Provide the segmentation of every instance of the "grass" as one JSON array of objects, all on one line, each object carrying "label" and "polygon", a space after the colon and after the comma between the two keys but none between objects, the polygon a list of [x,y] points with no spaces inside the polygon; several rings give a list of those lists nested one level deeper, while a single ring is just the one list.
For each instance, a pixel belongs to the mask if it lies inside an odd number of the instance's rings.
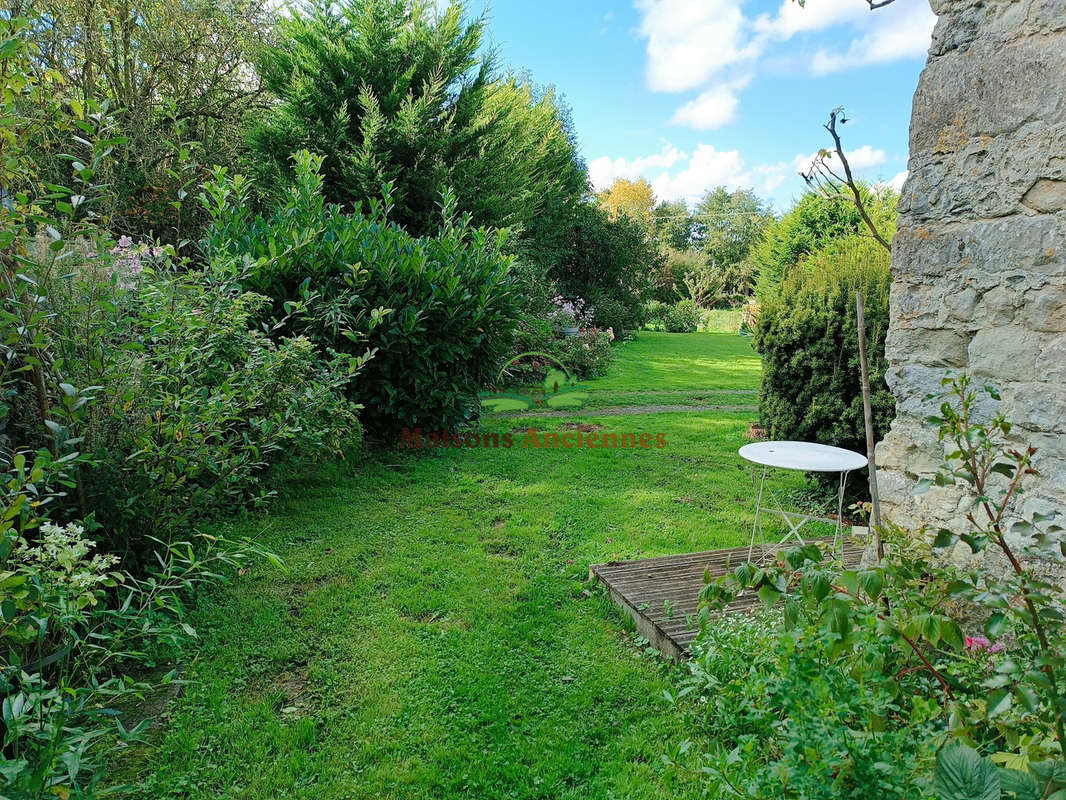
[{"label": "grass", "polygon": [[604,378],[589,382],[589,388],[599,391],[642,391],[733,389],[757,389],[761,367],[758,355],[752,350],[749,339],[736,335],[716,333],[682,334],[642,331],[637,339],[622,344],[618,354]]},{"label": "grass", "polygon": [[[753,414],[697,412],[598,417],[594,409],[565,417],[488,420],[484,432],[513,435],[512,449],[462,449],[384,454],[344,472],[298,479],[270,515],[231,524],[230,535],[255,535],[283,555],[288,572],[258,567],[201,600],[192,618],[203,639],[201,653],[186,671],[192,681],[149,747],[131,753],[119,769],[134,786],[130,798],[524,798],[692,798],[703,796],[699,782],[662,767],[661,754],[694,734],[661,695],[673,684],[670,668],[646,653],[600,590],[586,582],[590,562],[730,546],[744,542],[752,518],[751,478],[736,456]],[[734,338],[709,334],[647,334],[623,347],[611,375],[592,384],[598,390],[644,391],[650,375],[674,388],[754,388],[759,363]],[[603,426],[603,431],[663,434],[661,449],[536,449],[521,446],[527,428],[553,432],[574,421]]]},{"label": "grass", "polygon": [[714,332],[724,332],[738,334],[743,323],[744,313],[741,309],[715,309],[702,311],[703,320],[700,325],[700,330]]}]

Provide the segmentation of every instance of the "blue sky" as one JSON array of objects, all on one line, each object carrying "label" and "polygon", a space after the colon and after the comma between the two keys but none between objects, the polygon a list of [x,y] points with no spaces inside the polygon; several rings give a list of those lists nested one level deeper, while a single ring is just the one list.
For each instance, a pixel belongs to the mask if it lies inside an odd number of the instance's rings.
[{"label": "blue sky", "polygon": [[619,176],[649,178],[659,198],[695,199],[711,186],[752,187],[782,211],[803,191],[797,169],[829,141],[822,125],[833,108],[843,104],[851,121],[844,129],[846,150],[864,178],[899,184],[906,168],[907,138],[911,102],[935,20],[926,0],[902,0],[872,13],[863,0],[808,0],[803,9],[791,0],[495,0],[471,0],[470,11],[487,10],[489,38],[504,66],[529,69],[535,82],[555,85],[571,106],[581,149],[597,189]]}]

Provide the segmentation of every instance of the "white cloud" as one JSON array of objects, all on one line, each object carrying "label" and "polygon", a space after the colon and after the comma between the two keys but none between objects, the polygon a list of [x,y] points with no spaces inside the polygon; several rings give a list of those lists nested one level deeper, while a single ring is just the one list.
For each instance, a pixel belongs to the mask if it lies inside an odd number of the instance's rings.
[{"label": "white cloud", "polygon": [[886,63],[905,58],[923,56],[928,49],[936,18],[926,2],[914,3],[898,9],[892,24],[879,26],[862,36],[853,39],[846,50],[833,52],[822,49],[815,54],[810,67],[815,74],[820,75],[868,65]]},{"label": "white cloud", "polygon": [[[886,154],[884,150],[875,148],[870,145],[864,145],[857,148],[846,150],[845,154],[853,171],[858,172],[882,165],[886,160]],[[808,155],[797,155],[793,161],[793,166],[797,172],[807,172],[818,153],[812,153]],[[829,153],[828,160],[828,166],[838,172],[842,168],[834,151]]]},{"label": "white cloud", "polygon": [[[782,55],[778,51],[791,39],[825,32],[848,44],[837,50],[823,46],[804,57],[814,75],[924,55],[936,19],[926,0],[899,0],[881,11],[871,11],[862,0],[808,0],[803,7],[794,0],[782,0],[776,12],[749,18],[741,10],[745,0],[636,0],[635,4],[641,16],[640,33],[646,40],[647,84],[653,91],[678,92],[700,89],[725,73],[742,71],[749,77],[757,71],[760,57]],[[703,100],[716,86],[681,108],[679,115],[697,120],[715,119]]]},{"label": "white cloud", "polygon": [[674,200],[681,199],[691,204],[697,201],[710,189],[723,186],[730,190],[750,188],[762,194],[771,194],[788,178],[790,172],[789,165],[784,163],[748,166],[738,150],[720,151],[710,144],[699,144],[683,169],[676,171],[667,170],[651,179],[654,192],[658,200]]},{"label": "white cloud", "polygon": [[767,14],[761,15],[754,21],[754,28],[760,34],[774,40],[785,41],[800,33],[816,31],[844,24],[862,24],[871,13],[868,7],[859,0],[809,0],[802,6],[794,0],[782,0],[781,6],[773,16]]},{"label": "white cloud", "polygon": [[[600,157],[589,163],[589,173],[596,190],[607,188],[617,178],[645,177],[651,184],[657,200],[684,200],[690,203],[696,202],[710,189],[721,185],[730,190],[749,188],[764,196],[774,194],[788,179],[798,180],[798,173],[807,169],[815,154],[797,156],[790,161],[748,165],[738,149],[718,150],[711,144],[699,144],[690,155],[665,142],[661,152],[631,159]],[[873,169],[887,162],[885,151],[864,144],[848,153],[849,161],[857,172]],[[897,189],[907,173],[901,173],[887,183]]]},{"label": "white cloud", "polygon": [[640,31],[647,40],[647,82],[654,91],[678,92],[698,88],[723,68],[749,58],[755,54],[747,33],[747,22],[740,8],[741,0],[637,0],[636,5],[642,16]]},{"label": "white cloud", "polygon": [[665,172],[652,181],[652,186],[658,199],[684,199],[691,202],[702,196],[706,190],[721,185],[734,189],[748,184],[748,179],[743,160],[738,150],[719,151],[709,144],[700,144],[690,159],[687,167],[675,174]]},{"label": "white cloud", "polygon": [[735,121],[739,104],[738,91],[746,87],[749,81],[745,79],[729,83],[723,83],[706,90],[695,99],[677,109],[671,121],[674,124],[685,125],[700,130],[708,130],[720,127]]},{"label": "white cloud", "polygon": [[668,169],[678,162],[685,159],[687,155],[669,143],[665,143],[659,153],[628,160],[624,158],[611,159],[605,156],[595,159],[588,164],[590,178],[595,190],[607,189],[617,178],[634,178],[645,175],[650,171],[658,169]]},{"label": "white cloud", "polygon": [[888,181],[880,184],[889,187],[898,192],[902,190],[903,185],[908,175],[908,170],[903,171],[898,173]]},{"label": "white cloud", "polygon": [[720,185],[733,189],[752,187],[763,193],[769,193],[780,186],[790,172],[789,164],[759,165],[749,168],[738,150],[720,151],[710,144],[699,144],[691,156],[666,143],[661,152],[632,159],[601,157],[590,162],[589,171],[594,187],[598,190],[608,187],[618,177],[633,178],[642,176],[650,180],[657,200],[670,200],[683,199],[689,202],[697,201],[707,190]]}]

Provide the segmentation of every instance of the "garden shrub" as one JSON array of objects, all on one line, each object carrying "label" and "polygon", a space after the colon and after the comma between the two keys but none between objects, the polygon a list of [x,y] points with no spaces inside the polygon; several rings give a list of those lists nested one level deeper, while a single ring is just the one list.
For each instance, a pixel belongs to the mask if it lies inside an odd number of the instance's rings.
[{"label": "garden shrub", "polygon": [[581,379],[593,378],[602,375],[611,361],[613,355],[611,346],[612,336],[608,331],[588,327],[575,336],[558,339],[553,353],[564,364],[574,377]]},{"label": "garden shrub", "polygon": [[[771,222],[750,252],[747,259],[757,275],[756,295],[760,303],[766,302],[776,294],[783,283],[804,259],[833,242],[850,238],[865,232],[863,221],[852,201],[844,196],[827,197],[808,191],[791,211],[779,220]],[[890,241],[895,228],[897,193],[887,188],[871,189],[865,186],[859,186],[867,208],[881,233]]]},{"label": "garden shrub", "polygon": [[[339,390],[357,363],[314,355],[305,339],[272,340],[251,320],[265,300],[224,282],[173,266],[174,248],[109,236],[95,210],[113,200],[100,180],[115,145],[106,106],[89,102],[66,111],[55,74],[45,72],[24,20],[0,19],[0,117],[5,139],[5,200],[0,205],[0,256],[9,277],[0,293],[0,702],[0,796],[14,798],[97,797],[116,793],[102,778],[106,755],[140,736],[148,722],[126,728],[115,704],[131,705],[174,674],[150,680],[142,676],[196,634],[184,615],[186,604],[198,586],[218,581],[253,558],[276,558],[248,542],[235,543],[196,532],[199,522],[263,494],[267,466],[302,452],[332,450],[356,430],[355,410]],[[69,188],[47,181],[26,145],[38,136],[71,139],[61,172],[72,177]]]},{"label": "garden shrub", "polygon": [[603,293],[592,296],[593,320],[597,328],[612,330],[616,336],[621,336],[639,329],[643,323],[643,306],[622,302],[608,294]]},{"label": "garden shrub", "polygon": [[112,350],[96,380],[105,388],[89,407],[83,450],[96,465],[83,471],[88,508],[123,541],[112,544],[126,552],[143,552],[146,535],[165,537],[191,523],[260,502],[272,495],[267,471],[280,462],[342,457],[359,443],[361,430],[355,405],[344,397],[348,383],[361,366],[347,357],[317,350],[306,337],[271,337],[256,324],[271,301],[201,273],[169,271],[146,271],[135,280],[135,292],[120,292],[113,306],[125,314],[104,347]]},{"label": "garden shrub", "polygon": [[665,330],[665,324],[667,316],[671,308],[670,304],[657,300],[651,300],[644,306],[644,313],[645,325],[652,330]]},{"label": "garden shrub", "polygon": [[664,326],[666,331],[674,333],[689,333],[697,331],[701,320],[701,313],[695,302],[691,300],[680,300],[667,313],[664,320]]},{"label": "garden shrub", "polygon": [[[539,268],[525,260],[518,260],[512,266],[511,273],[515,292],[519,299],[520,316],[517,322],[511,358],[528,353],[546,354],[559,361],[575,378],[584,379],[601,374],[614,356],[609,345],[612,335],[605,330],[601,336],[591,328],[596,309],[579,297],[567,298],[560,294],[556,283],[547,278]],[[531,386],[541,384],[552,365],[545,358],[532,357],[518,359],[508,367],[506,381],[513,385]],[[563,327],[578,327],[582,346],[578,347],[563,332]]]},{"label": "garden shrub", "polygon": [[0,497],[0,601],[4,611],[0,637],[0,694],[3,698],[3,752],[0,756],[0,796],[12,798],[78,797],[111,796],[115,787],[107,785],[103,772],[108,755],[141,739],[150,721],[124,726],[118,706],[131,704],[174,681],[175,672],[144,678],[160,658],[172,658],[197,634],[185,619],[185,604],[197,586],[218,581],[253,558],[277,558],[249,543],[206,537],[158,545],[153,567],[140,577],[119,569],[116,556],[97,551],[98,543],[88,536],[89,523],[54,524],[42,512],[61,496],[69,466],[51,460],[46,451],[31,464],[21,453],[14,456],[4,474]]},{"label": "garden shrub", "polygon": [[80,159],[71,189],[50,184],[40,196],[35,180],[26,179],[23,192],[0,211],[4,226],[0,256],[18,269],[22,280],[8,282],[0,296],[0,338],[4,356],[0,379],[0,439],[6,464],[14,453],[44,451],[69,467],[69,492],[53,498],[52,514],[58,522],[84,518],[104,527],[93,535],[133,565],[152,555],[152,535],[165,540],[206,518],[243,507],[249,501],[269,495],[267,470],[282,460],[337,451],[359,436],[354,407],[342,393],[356,363],[315,352],[306,340],[268,336],[258,325],[265,298],[245,293],[229,282],[174,266],[174,250],[122,237],[117,244],[84,209],[110,189],[96,182],[106,169],[112,145],[107,114],[100,112],[76,124]]},{"label": "garden shrub", "polygon": [[[576,379],[587,379],[602,375],[613,358],[612,335],[609,331],[590,327],[581,328],[575,336],[562,335],[551,321],[526,318],[519,320],[513,348],[512,357],[528,353],[546,354],[560,362]],[[543,380],[549,369],[558,368],[547,359],[534,356],[520,359],[508,367],[507,382],[516,385],[537,385]]]},{"label": "garden shrub", "polygon": [[451,430],[478,414],[477,391],[492,381],[512,342],[518,308],[507,274],[513,259],[503,253],[507,235],[469,227],[469,217],[455,218],[454,196],[444,196],[441,228],[437,236],[416,238],[388,219],[391,201],[386,185],[384,200],[349,214],[325,202],[322,192],[321,159],[304,151],[294,156],[296,180],[284,199],[259,216],[248,213],[250,182],[218,170],[201,197],[213,220],[204,243],[210,263],[249,290],[271,297],[273,314],[281,321],[273,328],[274,336],[307,336],[321,353],[335,351],[366,359],[359,379],[350,385],[350,397],[364,406],[363,421],[369,431],[384,434],[404,426]]},{"label": "garden shrub", "polygon": [[894,414],[894,401],[884,379],[887,366],[884,347],[889,318],[888,307],[890,284],[889,253],[870,239],[857,237],[831,244],[808,259],[782,283],[779,294],[761,304],[753,344],[764,360],[760,396],[760,416],[770,438],[819,442],[864,452],[866,446],[856,322],[855,291],[862,290],[865,302],[866,334],[872,392],[875,438],[883,437]]}]

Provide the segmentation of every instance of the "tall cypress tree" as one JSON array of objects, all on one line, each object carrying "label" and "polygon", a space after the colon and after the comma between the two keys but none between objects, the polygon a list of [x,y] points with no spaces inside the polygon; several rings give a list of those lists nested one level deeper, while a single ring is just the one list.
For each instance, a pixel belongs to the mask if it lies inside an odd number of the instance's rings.
[{"label": "tall cypress tree", "polygon": [[475,225],[523,226],[552,198],[579,198],[586,189],[586,176],[552,93],[536,93],[527,81],[497,74],[492,57],[481,54],[484,20],[467,20],[459,2],[440,13],[426,0],[316,0],[280,23],[277,42],[262,53],[259,67],[266,85],[278,100],[269,113],[249,128],[250,172],[261,186],[283,187],[292,179],[291,154],[304,147],[323,156],[324,189],[327,200],[348,205],[380,196],[382,183],[393,183],[394,218],[416,235],[434,231],[438,225],[440,194],[448,186],[456,192],[460,211],[470,211]]}]

